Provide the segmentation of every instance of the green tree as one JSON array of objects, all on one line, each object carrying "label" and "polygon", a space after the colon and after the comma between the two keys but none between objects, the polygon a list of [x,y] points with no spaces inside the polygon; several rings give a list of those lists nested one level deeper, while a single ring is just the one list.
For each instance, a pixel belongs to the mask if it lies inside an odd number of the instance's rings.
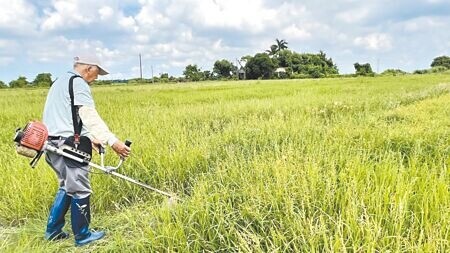
[{"label": "green tree", "polygon": [[274,44],[275,45],[271,45],[269,50],[264,51],[267,52],[269,56],[273,56],[277,54],[279,49],[278,50],[278,46]]},{"label": "green tree", "polygon": [[448,70],[448,68],[444,66],[434,66],[436,67],[431,67],[433,68],[429,69],[429,72],[433,73],[437,73],[444,72]]},{"label": "green tree", "polygon": [[21,88],[25,87],[29,85],[28,80],[27,82],[26,77],[21,76],[16,80],[14,80],[9,83],[9,86],[12,88]]},{"label": "green tree", "polygon": [[338,74],[338,70],[337,65],[334,64],[332,58],[327,58],[325,53],[321,50],[320,49],[319,54],[317,54],[318,59],[317,59],[320,64],[322,68],[322,71],[325,76],[331,75]]},{"label": "green tree", "polygon": [[8,88],[8,87],[4,82],[0,80],[0,89],[3,88]]},{"label": "green tree", "polygon": [[237,69],[238,68],[229,61],[224,59],[222,60],[218,60],[214,63],[213,72],[218,75],[219,78],[230,78]]},{"label": "green tree", "polygon": [[47,87],[51,86],[52,82],[51,75],[50,73],[42,73],[38,74],[32,83],[32,86],[38,86]]},{"label": "green tree", "polygon": [[167,73],[161,73],[158,81],[164,83],[170,82],[169,81],[169,74]]},{"label": "green tree", "polygon": [[193,81],[199,81],[201,80],[203,75],[200,68],[195,64],[193,65],[191,64],[187,66],[183,72],[183,76],[184,75],[186,79]]},{"label": "green tree", "polygon": [[240,63],[244,63],[244,68],[245,66],[245,64],[252,58],[254,57],[250,55],[245,55],[247,56],[242,56],[240,62]]},{"label": "green tree", "polygon": [[284,51],[280,51],[278,55],[278,66],[286,68],[286,67],[290,67],[292,66],[292,62],[293,52],[289,50],[282,50]]},{"label": "green tree", "polygon": [[272,45],[271,45],[269,49],[264,51],[270,55],[268,56],[276,56],[280,53],[279,52],[289,48],[287,46],[288,42],[282,39],[283,40],[279,40],[278,37],[275,42],[277,43]]},{"label": "green tree", "polygon": [[92,84],[95,85],[111,85],[113,82],[110,80],[94,80]]},{"label": "green tree", "polygon": [[202,77],[203,75],[204,80],[212,80],[214,79],[213,76],[212,72],[208,70],[206,70],[202,72]]},{"label": "green tree", "polygon": [[268,54],[264,53],[258,53],[248,61],[245,68],[246,68],[246,75],[248,79],[254,79],[263,78],[267,79],[272,77],[275,69],[276,69],[276,66]]},{"label": "green tree", "polygon": [[434,58],[431,64],[431,67],[435,67],[442,66],[448,69],[450,69],[450,57],[448,56],[441,56]]},{"label": "green tree", "polygon": [[[336,66],[331,58],[327,58],[325,52],[321,51],[317,54],[305,53],[301,54],[294,52],[289,56],[289,50],[285,50],[281,52],[278,58],[281,64],[290,64],[291,70],[295,74],[302,77],[307,77],[318,78],[338,74],[338,70]],[[289,57],[285,57],[290,60],[286,63],[282,63],[284,58],[284,53]]]},{"label": "green tree", "polygon": [[289,49],[288,48],[287,46],[288,42],[282,39],[283,40],[279,40],[278,37],[276,40],[278,51],[281,51],[285,49]]},{"label": "green tree", "polygon": [[380,74],[381,75],[390,75],[395,76],[400,75],[404,75],[408,74],[408,73],[402,70],[398,69],[387,69]]},{"label": "green tree", "polygon": [[356,71],[356,75],[369,76],[374,76],[375,74],[372,70],[370,63],[360,64],[358,62],[354,64],[354,66]]}]

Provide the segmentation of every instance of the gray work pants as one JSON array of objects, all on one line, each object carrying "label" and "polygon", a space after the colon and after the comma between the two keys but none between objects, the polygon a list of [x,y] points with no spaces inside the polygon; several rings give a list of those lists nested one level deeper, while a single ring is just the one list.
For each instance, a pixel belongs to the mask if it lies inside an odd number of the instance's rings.
[{"label": "gray work pants", "polygon": [[[55,172],[57,176],[59,184],[59,188],[65,190],[68,195],[74,198],[79,199],[85,198],[89,196],[92,192],[89,177],[89,166],[87,165],[78,168],[70,167],[65,163],[64,157],[54,153],[50,152],[46,152],[46,161],[52,168]],[[64,142],[64,140],[52,140],[51,143],[59,148]]]}]

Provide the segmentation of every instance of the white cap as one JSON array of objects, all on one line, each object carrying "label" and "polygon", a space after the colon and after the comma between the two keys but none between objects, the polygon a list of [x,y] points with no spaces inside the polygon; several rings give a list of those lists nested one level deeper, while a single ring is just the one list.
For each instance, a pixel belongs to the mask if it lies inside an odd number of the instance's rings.
[{"label": "white cap", "polygon": [[106,75],[110,73],[101,65],[101,64],[99,59],[94,55],[89,55],[91,56],[78,56],[74,57],[74,64],[77,63],[90,65],[94,65],[98,67],[100,71],[99,70],[99,75]]}]

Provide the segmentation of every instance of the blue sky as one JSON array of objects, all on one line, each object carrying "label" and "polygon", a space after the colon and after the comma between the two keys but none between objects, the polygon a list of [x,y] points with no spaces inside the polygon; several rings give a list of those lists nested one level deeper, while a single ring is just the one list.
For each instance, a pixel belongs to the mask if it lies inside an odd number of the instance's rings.
[{"label": "blue sky", "polygon": [[22,75],[32,81],[38,73],[50,72],[55,78],[71,68],[73,56],[94,52],[104,63],[111,73],[102,79],[134,78],[139,76],[139,54],[142,54],[144,77],[150,78],[152,66],[154,75],[165,73],[179,77],[187,64],[196,64],[204,70],[211,70],[215,60],[226,59],[232,61],[245,55],[253,55],[269,48],[276,38],[287,40],[290,49],[300,52],[317,52],[322,49],[337,65],[341,73],[354,73],[353,62],[370,63],[375,71],[382,71],[389,68],[399,68],[406,71],[428,68],[433,58],[442,55],[450,55],[450,0],[368,0],[364,1],[348,0],[325,1],[321,0],[277,0],[187,0],[183,1],[167,0],[96,0],[0,0],[0,80],[7,83]]}]

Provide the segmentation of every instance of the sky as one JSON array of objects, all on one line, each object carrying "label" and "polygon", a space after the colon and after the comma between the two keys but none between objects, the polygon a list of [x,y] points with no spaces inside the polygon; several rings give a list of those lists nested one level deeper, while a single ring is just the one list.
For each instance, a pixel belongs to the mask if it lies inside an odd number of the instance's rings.
[{"label": "sky", "polygon": [[337,0],[333,1],[315,0],[158,0],[0,0],[0,80],[7,83],[24,75],[30,82],[40,73],[51,73],[54,78],[71,69],[75,55],[96,54],[111,73],[101,79],[126,79],[140,77],[139,53],[142,57],[143,78],[150,78],[165,73],[174,76],[181,76],[187,64],[196,64],[203,70],[212,70],[215,60],[227,59],[236,63],[236,59],[246,55],[252,55],[267,50],[277,38],[287,40],[289,49],[302,53],[316,53],[322,50],[336,63],[340,73],[354,73],[353,63],[370,63],[374,71],[379,72],[392,68],[410,71],[428,68],[434,57],[450,54],[450,0]]}]

